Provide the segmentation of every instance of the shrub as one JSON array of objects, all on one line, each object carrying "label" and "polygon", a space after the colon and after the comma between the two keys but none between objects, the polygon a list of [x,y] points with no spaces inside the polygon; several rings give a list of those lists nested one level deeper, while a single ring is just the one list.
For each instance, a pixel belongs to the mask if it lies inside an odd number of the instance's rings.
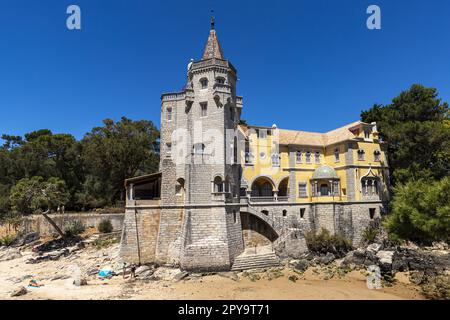
[{"label": "shrub", "polygon": [[437,182],[420,180],[421,181],[411,181],[403,185],[400,185],[395,188],[395,196],[393,200],[391,213],[388,217],[384,225],[388,231],[390,239],[396,240],[401,239],[429,243],[433,241],[450,241],[450,194],[448,191],[450,188],[450,177],[446,177]]},{"label": "shrub", "polygon": [[99,232],[104,233],[109,233],[113,231],[113,227],[111,221],[108,219],[102,219],[97,228]]},{"label": "shrub", "polygon": [[373,243],[378,235],[380,234],[380,226],[378,220],[374,220],[376,221],[371,221],[368,227],[364,229],[362,235],[363,241],[369,244]]},{"label": "shrub", "polygon": [[85,227],[83,223],[79,220],[74,220],[66,227],[65,232],[68,236],[73,236],[78,235],[83,232],[85,231]]},{"label": "shrub", "polygon": [[324,228],[322,228],[319,234],[314,231],[306,232],[305,238],[308,248],[310,251],[321,254],[325,254],[329,252],[334,254],[340,257],[344,255],[349,251],[352,250],[352,246],[351,242],[343,236],[338,234],[332,236],[329,231]]},{"label": "shrub", "polygon": [[12,243],[15,237],[14,235],[7,235],[0,237],[0,245],[6,246],[10,246]]}]

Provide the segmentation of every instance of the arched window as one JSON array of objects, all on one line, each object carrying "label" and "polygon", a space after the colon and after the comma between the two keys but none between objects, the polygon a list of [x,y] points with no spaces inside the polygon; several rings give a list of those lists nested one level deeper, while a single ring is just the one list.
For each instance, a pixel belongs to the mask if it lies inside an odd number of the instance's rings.
[{"label": "arched window", "polygon": [[361,180],[361,188],[363,195],[368,195],[366,196],[374,195],[378,195],[379,193],[379,179],[375,177],[366,177]]},{"label": "arched window", "polygon": [[175,191],[176,195],[183,195],[184,193],[184,183],[185,183],[183,178],[179,178],[176,183],[175,187]]},{"label": "arched window", "polygon": [[311,163],[311,152],[309,151],[307,151],[305,157],[306,164],[307,163]]},{"label": "arched window", "polygon": [[201,89],[206,89],[208,85],[208,81],[207,78],[202,78],[201,80],[200,78],[200,83]]},{"label": "arched window", "polygon": [[223,181],[221,177],[220,176],[216,176],[214,179],[214,192],[219,193],[223,192]]},{"label": "arched window", "polygon": [[320,164],[320,153],[321,152],[317,151],[315,153],[315,162],[316,164]]}]

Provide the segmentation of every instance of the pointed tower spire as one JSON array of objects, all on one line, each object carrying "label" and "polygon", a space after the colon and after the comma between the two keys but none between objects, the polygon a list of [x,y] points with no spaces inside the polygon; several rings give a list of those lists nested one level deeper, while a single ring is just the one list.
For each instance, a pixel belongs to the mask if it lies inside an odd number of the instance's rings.
[{"label": "pointed tower spire", "polygon": [[215,29],[215,19],[213,15],[211,18],[211,24],[210,31],[205,47],[202,58],[202,60],[211,59],[211,58],[224,59],[224,56],[218,40],[217,35]]}]

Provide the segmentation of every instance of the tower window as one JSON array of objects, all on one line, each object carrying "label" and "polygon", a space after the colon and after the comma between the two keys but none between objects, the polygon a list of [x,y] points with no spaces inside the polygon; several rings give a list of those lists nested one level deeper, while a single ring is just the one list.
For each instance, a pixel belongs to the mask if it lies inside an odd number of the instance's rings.
[{"label": "tower window", "polygon": [[216,83],[220,84],[224,84],[225,83],[225,79],[221,77],[217,77],[216,79]]},{"label": "tower window", "polygon": [[167,121],[171,121],[172,119],[172,107],[168,107],[166,110],[166,115]]},{"label": "tower window", "polygon": [[234,223],[237,223],[237,215],[236,210],[233,210],[233,219]]},{"label": "tower window", "polygon": [[369,211],[369,215],[370,219],[374,219],[375,214],[376,210],[375,208],[370,208]]},{"label": "tower window", "polygon": [[194,143],[193,149],[193,153],[196,154],[202,154],[204,153],[205,145],[202,143],[196,143],[195,145]]},{"label": "tower window", "polygon": [[305,208],[300,208],[300,218],[302,218],[303,220],[305,212]]},{"label": "tower window", "polygon": [[282,213],[283,217],[286,217],[287,215],[287,210],[283,210]]},{"label": "tower window", "polygon": [[206,117],[207,115],[207,104],[206,102],[204,103],[200,103],[201,111],[201,117]]},{"label": "tower window", "polygon": [[166,143],[166,153],[171,153],[171,149],[172,145],[171,143]]},{"label": "tower window", "polygon": [[202,78],[200,81],[201,89],[206,89],[208,85],[208,80],[206,78]]}]

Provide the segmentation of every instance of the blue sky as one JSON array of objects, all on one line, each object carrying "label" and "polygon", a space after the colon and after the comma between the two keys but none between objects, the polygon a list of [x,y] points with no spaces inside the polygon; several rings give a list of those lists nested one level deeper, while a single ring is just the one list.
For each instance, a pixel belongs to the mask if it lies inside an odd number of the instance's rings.
[{"label": "blue sky", "polygon": [[[316,131],[327,131],[358,119],[361,111],[377,103],[389,103],[390,99],[415,82],[438,88],[441,99],[450,101],[450,3],[446,0],[340,0],[266,1],[157,1],[135,0],[119,1],[107,0],[2,0],[0,6],[0,133],[20,135],[37,129],[48,128],[55,132],[68,132],[79,138],[106,118],[119,119],[123,115],[133,119],[150,119],[159,127],[160,93],[179,90],[184,84],[186,66],[190,58],[200,59],[209,30],[210,9],[214,7],[218,34],[225,56],[238,70],[238,94],[245,96],[243,116],[250,124],[265,125],[277,124],[280,128]],[[82,13],[82,31],[69,31],[66,27],[66,7],[71,4],[80,5]],[[366,29],[366,8],[371,4],[379,5],[382,13],[382,30]]]}]

